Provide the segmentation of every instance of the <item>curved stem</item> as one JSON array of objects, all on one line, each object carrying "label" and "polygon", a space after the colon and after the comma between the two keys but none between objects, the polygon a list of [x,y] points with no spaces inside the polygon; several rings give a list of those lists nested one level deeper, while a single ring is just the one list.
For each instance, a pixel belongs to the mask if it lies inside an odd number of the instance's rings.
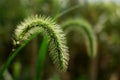
[{"label": "curved stem", "polygon": [[11,54],[6,62],[3,66],[0,71],[0,79],[1,79],[3,74],[5,70],[5,68],[6,70],[12,61],[23,47],[24,47],[34,38],[39,34],[37,33],[33,34],[30,38],[31,39],[29,39],[22,44],[21,46],[16,49],[15,50],[12,54],[11,52]]},{"label": "curved stem", "polygon": [[80,5],[76,5],[66,10],[55,16],[54,20],[56,20],[62,16],[68,13],[68,12],[72,12],[71,11],[80,7]]}]

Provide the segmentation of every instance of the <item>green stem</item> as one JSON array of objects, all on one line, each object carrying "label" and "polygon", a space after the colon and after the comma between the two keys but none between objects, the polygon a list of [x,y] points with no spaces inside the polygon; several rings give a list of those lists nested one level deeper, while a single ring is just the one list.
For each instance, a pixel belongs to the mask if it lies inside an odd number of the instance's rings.
[{"label": "green stem", "polygon": [[55,16],[54,20],[56,20],[62,16],[68,13],[68,12],[72,12],[71,11],[80,7],[80,5],[75,5],[77,6],[74,6],[66,10]]},{"label": "green stem", "polygon": [[25,47],[34,37],[38,35],[38,33],[33,34],[31,37],[29,37],[31,38],[26,41],[19,47],[12,53],[11,54],[7,61],[3,66],[0,71],[0,79],[1,79],[4,72],[8,67],[12,61],[23,47]]},{"label": "green stem", "polygon": [[42,74],[43,64],[45,60],[47,49],[48,42],[48,38],[49,37],[45,36],[41,45],[40,50],[39,48],[39,53],[37,63],[37,69],[36,74],[37,72],[36,76],[36,80],[41,80],[42,78]]}]

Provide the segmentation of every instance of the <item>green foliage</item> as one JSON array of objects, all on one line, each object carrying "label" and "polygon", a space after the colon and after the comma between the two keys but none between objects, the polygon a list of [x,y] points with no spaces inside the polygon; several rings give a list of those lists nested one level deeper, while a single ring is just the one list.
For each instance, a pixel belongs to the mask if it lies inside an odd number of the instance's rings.
[{"label": "green foliage", "polygon": [[[66,80],[66,76],[67,78],[72,80],[76,79],[81,80],[86,80],[90,78],[90,80],[94,80],[91,78],[96,78],[96,80],[106,80],[111,79],[111,77],[114,73],[118,75],[119,75],[120,71],[119,66],[120,59],[118,58],[120,57],[119,53],[120,41],[119,42],[120,36],[119,38],[120,30],[119,24],[120,18],[120,6],[112,2],[104,3],[90,3],[90,4],[85,0],[1,0],[0,3],[0,66],[4,63],[12,47],[13,46],[11,42],[12,42],[11,37],[12,37],[14,36],[14,46],[19,48],[17,48],[13,49],[13,50],[5,64],[1,67],[0,75],[0,79],[2,77],[8,67],[8,71],[9,73],[17,79],[19,76],[20,80],[21,80],[21,77],[25,79],[29,77],[30,75],[29,79],[34,76],[33,74],[37,75],[35,76],[37,80],[42,79],[41,76],[42,77],[46,78],[46,72],[47,74],[47,79],[48,78],[52,75],[53,69],[54,68],[50,69],[50,62],[48,62],[49,58],[47,58],[45,62],[46,52],[50,53],[52,60],[60,70],[64,71],[68,68],[68,72],[63,75],[59,74],[52,77],[51,79],[58,80],[56,79],[61,80],[65,75],[65,80]],[[85,36],[85,44],[86,42],[87,46],[88,55],[92,58],[93,58],[97,55],[96,59],[91,60],[83,54],[82,53],[86,52],[85,46],[84,43],[79,46],[76,44],[69,43],[68,45],[71,45],[70,48],[71,53],[75,53],[76,54],[71,54],[70,58],[71,58],[70,64],[68,67],[68,48],[66,48],[66,41],[64,32],[69,30],[69,33],[74,35],[70,29],[73,29],[73,32],[80,34],[80,36],[78,34],[77,37],[79,37],[83,40]],[[39,53],[37,57],[37,63],[36,67],[34,66],[37,54],[33,54],[38,51],[38,47],[37,42],[33,41],[32,46],[33,44],[37,47],[32,48],[31,52],[30,53],[31,46],[28,46],[27,49],[23,49],[27,44],[34,38],[40,34],[42,34],[44,38],[41,47],[40,45]],[[40,14],[50,16],[54,19],[47,17],[42,16],[38,17],[39,16],[33,16],[29,18],[24,20],[15,30],[15,34],[12,36],[12,34],[14,31],[15,25],[16,25],[27,16],[29,17],[30,15],[34,15],[36,14]],[[11,64],[14,58],[15,58],[15,60],[19,58],[20,62],[20,65],[13,66],[7,67]],[[70,40],[78,40],[80,39],[75,37],[71,36],[68,34],[70,36],[68,36]],[[61,23],[63,23],[62,26],[57,26],[56,22]],[[22,50],[22,48],[23,50],[19,56],[15,56]],[[43,69],[44,61],[47,65],[48,66],[44,66],[45,68],[44,67]],[[99,51],[97,53],[97,51],[98,46],[99,47]],[[28,73],[32,71],[34,73],[30,74]],[[75,64],[80,63],[80,66]],[[61,28],[62,27],[64,31],[61,30]],[[89,66],[91,70],[88,69]],[[94,71],[92,72],[88,73],[90,72],[88,71]],[[83,1],[83,4],[80,3]],[[81,53],[82,54],[77,54],[77,53]],[[19,70],[20,66],[21,64],[21,69],[20,68]],[[40,38],[41,40],[41,36],[39,36]],[[79,51],[79,47],[81,48]],[[91,61],[93,61],[92,63],[91,65]],[[49,48],[49,50],[46,49]],[[4,77],[6,77],[5,74]],[[119,76],[116,77],[119,78]],[[68,18],[73,18],[71,19]],[[77,55],[82,55],[80,56]],[[21,71],[19,72],[20,69]],[[35,72],[36,69],[36,74]]]}]

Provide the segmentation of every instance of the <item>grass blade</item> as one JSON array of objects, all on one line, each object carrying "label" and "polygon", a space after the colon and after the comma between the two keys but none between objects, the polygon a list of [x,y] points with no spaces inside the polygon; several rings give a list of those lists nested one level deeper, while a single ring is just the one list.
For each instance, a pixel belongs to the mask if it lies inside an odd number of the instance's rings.
[{"label": "grass blade", "polygon": [[8,67],[12,61],[23,47],[25,47],[34,37],[38,35],[38,33],[33,34],[31,37],[29,37],[31,38],[26,41],[19,47],[12,53],[11,54],[10,56],[6,62],[3,66],[0,71],[0,79],[1,79],[4,72]]},{"label": "grass blade", "polygon": [[56,20],[62,16],[68,13],[68,12],[72,12],[71,11],[80,7],[80,5],[76,5],[66,10],[55,16],[54,20]]},{"label": "grass blade", "polygon": [[40,50],[39,48],[39,53],[37,63],[37,67],[36,71],[37,69],[36,74],[36,80],[41,80],[43,67],[43,64],[45,60],[47,49],[48,42],[48,38],[49,37],[45,36],[41,45]]}]

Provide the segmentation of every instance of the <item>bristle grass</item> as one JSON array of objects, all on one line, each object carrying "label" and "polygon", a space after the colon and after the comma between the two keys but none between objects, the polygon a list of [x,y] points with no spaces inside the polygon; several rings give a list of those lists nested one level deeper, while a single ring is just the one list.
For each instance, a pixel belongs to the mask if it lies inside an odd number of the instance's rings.
[{"label": "bristle grass", "polygon": [[[69,19],[65,21],[64,21],[62,25],[61,25],[63,29],[64,30],[68,29],[70,27],[76,27],[80,28],[79,31],[81,31],[81,29],[85,32],[83,33],[85,36],[85,37],[87,40],[86,39],[87,43],[88,55],[93,58],[96,56],[97,50],[97,42],[95,34],[93,30],[92,31],[92,26],[86,21],[83,19]],[[77,25],[78,26],[73,26],[73,25]]]},{"label": "bristle grass", "polygon": [[[49,39],[48,40],[49,45],[48,43],[49,52],[51,57],[51,60],[52,58],[54,64],[56,64],[57,68],[62,71],[66,71],[66,70],[68,66],[69,56],[68,51],[68,47],[65,45],[67,45],[65,35],[62,30],[51,18],[43,16],[34,16],[32,17],[31,17],[27,19],[26,19],[18,26],[17,27],[15,30],[14,40],[13,41],[15,46],[18,45],[19,45],[21,46],[16,49],[14,49],[14,51],[10,56],[0,72],[0,76],[2,76],[2,75],[5,70],[10,64],[11,62],[22,48],[33,39],[32,35],[35,36],[39,34],[39,33],[43,33],[45,37],[47,35]],[[45,54],[45,52],[43,51],[44,53],[42,54]],[[33,35],[34,34],[36,35]]]}]

